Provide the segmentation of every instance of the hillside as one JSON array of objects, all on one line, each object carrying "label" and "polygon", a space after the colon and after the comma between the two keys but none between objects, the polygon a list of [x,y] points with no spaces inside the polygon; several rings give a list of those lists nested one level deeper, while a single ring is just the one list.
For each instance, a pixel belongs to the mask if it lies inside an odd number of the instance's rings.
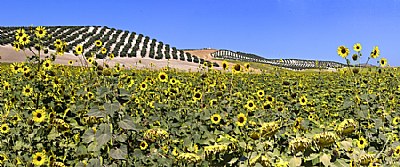
[{"label": "hillside", "polygon": [[[97,59],[103,59],[108,57],[111,53],[118,59],[122,59],[131,61],[137,59],[143,58],[145,60],[163,60],[168,59],[174,62],[179,62],[183,65],[191,64],[191,66],[196,66],[196,67],[205,62],[212,63],[187,52],[185,52],[156,39],[133,32],[119,30],[112,28],[97,26],[50,26],[45,28],[49,36],[51,36],[50,40],[44,42],[44,46],[49,46],[49,50],[54,50],[55,46],[52,44],[58,39],[60,39],[67,43],[66,53],[73,55],[74,48],[78,45],[82,45],[85,53],[85,57],[90,57],[92,52],[96,50],[95,43],[96,40],[100,40],[107,53],[95,55]],[[14,42],[16,30],[22,28],[28,32],[32,30],[30,27],[0,27],[0,44],[4,50]],[[217,67],[220,66],[216,63],[212,64]],[[9,61],[4,59],[5,57],[1,60],[4,62]],[[127,58],[133,58],[131,59],[125,59]]]}]

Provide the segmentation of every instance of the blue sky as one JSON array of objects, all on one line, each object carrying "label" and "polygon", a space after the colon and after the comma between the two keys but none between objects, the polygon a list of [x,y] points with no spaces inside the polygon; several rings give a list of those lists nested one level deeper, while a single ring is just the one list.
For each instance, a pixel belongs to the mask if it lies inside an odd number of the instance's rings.
[{"label": "blue sky", "polygon": [[[65,1],[44,0],[40,1],[19,1],[3,1],[0,19],[1,26],[44,25],[98,25],[138,32],[182,49],[189,48],[202,48],[207,47],[254,53],[267,58],[291,58],[329,60],[345,62],[336,52],[338,45],[344,45],[350,48],[358,41],[362,44],[364,56],[360,62],[365,62],[374,45],[378,45],[381,51],[381,57],[387,58],[390,64],[394,66],[400,66],[400,0],[394,0],[267,0],[178,0],[110,1],[75,0]],[[371,63],[376,64],[374,59]]]}]

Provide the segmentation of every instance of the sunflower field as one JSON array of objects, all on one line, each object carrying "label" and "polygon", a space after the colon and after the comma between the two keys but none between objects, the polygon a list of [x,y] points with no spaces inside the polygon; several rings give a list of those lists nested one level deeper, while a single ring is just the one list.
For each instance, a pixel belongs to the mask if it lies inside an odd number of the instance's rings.
[{"label": "sunflower field", "polygon": [[[294,72],[277,69],[272,72],[250,73],[248,63],[244,66],[237,64],[231,67],[224,61],[222,65],[223,70],[217,70],[204,65],[199,72],[180,72],[175,69],[165,68],[161,70],[145,69],[124,69],[120,66],[108,67],[96,62],[92,56],[82,60],[86,65],[78,67],[57,65],[52,63],[57,56],[62,56],[66,43],[59,39],[54,42],[55,52],[43,59],[39,55],[48,48],[41,43],[46,40],[46,32],[42,27],[38,27],[33,35],[18,30],[14,46],[17,50],[31,55],[25,63],[2,64],[0,68],[0,112],[1,116],[0,129],[0,165],[5,166],[74,166],[78,167],[121,166],[326,166],[400,166],[400,146],[399,141],[400,115],[397,111],[399,107],[400,84],[397,69],[380,67],[368,68],[349,67],[341,69],[337,72]],[[338,49],[338,54],[347,59],[350,50],[341,45]],[[84,54],[84,49],[80,45],[74,46],[76,55]],[[95,41],[97,52],[102,52],[102,42]],[[379,50],[376,46],[370,56],[379,57]],[[386,60],[381,59],[381,65],[386,65]],[[361,47],[356,54],[361,56]]]}]

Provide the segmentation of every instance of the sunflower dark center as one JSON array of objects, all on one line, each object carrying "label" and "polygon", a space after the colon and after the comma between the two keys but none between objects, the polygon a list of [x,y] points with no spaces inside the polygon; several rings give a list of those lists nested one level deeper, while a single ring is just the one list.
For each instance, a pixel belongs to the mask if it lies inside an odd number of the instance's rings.
[{"label": "sunflower dark center", "polygon": [[200,94],[198,93],[196,93],[195,96],[196,98],[200,98]]},{"label": "sunflower dark center", "polygon": [[253,103],[249,103],[249,107],[253,107],[255,105]]},{"label": "sunflower dark center", "polygon": [[166,78],[165,75],[161,75],[160,78],[163,80]]},{"label": "sunflower dark center", "polygon": [[268,97],[267,99],[268,101],[272,101],[272,97]]},{"label": "sunflower dark center", "polygon": [[27,41],[27,38],[25,37],[24,36],[22,40],[24,41]]},{"label": "sunflower dark center", "polygon": [[218,121],[219,119],[216,115],[213,119],[214,121]]},{"label": "sunflower dark center", "polygon": [[62,43],[58,41],[57,40],[56,44],[59,45]]},{"label": "sunflower dark center", "polygon": [[396,149],[396,153],[399,154],[400,154],[400,149]]},{"label": "sunflower dark center", "polygon": [[364,141],[362,140],[360,140],[360,145],[363,145],[364,143]]},{"label": "sunflower dark center", "polygon": [[0,156],[0,161],[3,161],[5,158],[2,156]]},{"label": "sunflower dark center", "polygon": [[141,144],[141,147],[145,147],[146,145],[143,141]]},{"label": "sunflower dark center", "polygon": [[305,99],[301,99],[301,102],[304,103],[305,103]]},{"label": "sunflower dark center", "polygon": [[147,86],[144,84],[142,84],[142,88],[145,88]]},{"label": "sunflower dark center", "polygon": [[8,130],[6,129],[8,128],[4,126],[2,129],[4,131]]},{"label": "sunflower dark center", "polygon": [[37,113],[37,118],[41,118],[42,116],[42,114],[41,113]]},{"label": "sunflower dark center", "polygon": [[20,36],[21,36],[24,34],[22,33],[17,34]]},{"label": "sunflower dark center", "polygon": [[25,89],[25,92],[28,93],[30,92],[30,89]]},{"label": "sunflower dark center", "polygon": [[342,48],[341,51],[342,54],[345,54],[346,53],[346,49]]},{"label": "sunflower dark center", "polygon": [[243,118],[245,117],[239,117],[238,121],[241,123],[243,123],[245,119]]},{"label": "sunflower dark center", "polygon": [[283,109],[284,108],[280,107],[279,106],[278,111],[282,111]]},{"label": "sunflower dark center", "polygon": [[39,30],[39,34],[43,34],[43,30]]},{"label": "sunflower dark center", "polygon": [[357,46],[356,45],[356,49],[359,49],[361,47]]},{"label": "sunflower dark center", "polygon": [[45,66],[48,67],[51,65],[48,63],[46,63]]},{"label": "sunflower dark center", "polygon": [[41,161],[42,159],[41,155],[40,157],[39,155],[37,158],[37,161]]}]

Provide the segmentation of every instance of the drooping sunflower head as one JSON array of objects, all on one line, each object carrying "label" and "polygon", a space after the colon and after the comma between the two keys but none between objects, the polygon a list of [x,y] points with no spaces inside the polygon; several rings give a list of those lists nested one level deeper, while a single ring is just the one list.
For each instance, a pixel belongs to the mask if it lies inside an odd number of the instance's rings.
[{"label": "drooping sunflower head", "polygon": [[357,52],[360,52],[362,48],[360,43],[357,43],[353,45],[353,50]]},{"label": "drooping sunflower head", "polygon": [[35,33],[38,38],[42,38],[46,36],[47,32],[45,28],[41,26],[37,26],[39,27],[36,27]]},{"label": "drooping sunflower head", "polygon": [[21,46],[19,42],[15,41],[13,43],[13,49],[17,52],[22,48],[19,46]]},{"label": "drooping sunflower head", "polygon": [[213,114],[210,118],[212,123],[215,124],[219,124],[219,123],[221,120],[221,116],[218,114]]},{"label": "drooping sunflower head", "polygon": [[162,82],[168,82],[168,75],[164,72],[160,72],[158,76],[158,79]]},{"label": "drooping sunflower head", "polygon": [[381,67],[385,67],[387,64],[387,59],[385,58],[381,58],[379,62],[379,63]]},{"label": "drooping sunflower head", "polygon": [[379,57],[380,53],[379,47],[377,46],[376,45],[370,55],[371,58],[375,58],[374,59]]},{"label": "drooping sunflower head", "polygon": [[246,124],[247,120],[247,118],[245,114],[241,113],[237,115],[237,120],[236,125],[239,126],[244,126]]},{"label": "drooping sunflower head", "polygon": [[358,59],[358,55],[357,54],[353,54],[352,57],[353,61],[357,61]]},{"label": "drooping sunflower head", "polygon": [[337,51],[338,55],[342,57],[342,58],[346,58],[347,57],[349,53],[349,49],[346,47],[342,45],[338,47]]},{"label": "drooping sunflower head", "polygon": [[34,154],[32,158],[32,163],[36,166],[40,166],[45,164],[47,160],[47,159],[46,155],[42,152],[38,152]]}]

